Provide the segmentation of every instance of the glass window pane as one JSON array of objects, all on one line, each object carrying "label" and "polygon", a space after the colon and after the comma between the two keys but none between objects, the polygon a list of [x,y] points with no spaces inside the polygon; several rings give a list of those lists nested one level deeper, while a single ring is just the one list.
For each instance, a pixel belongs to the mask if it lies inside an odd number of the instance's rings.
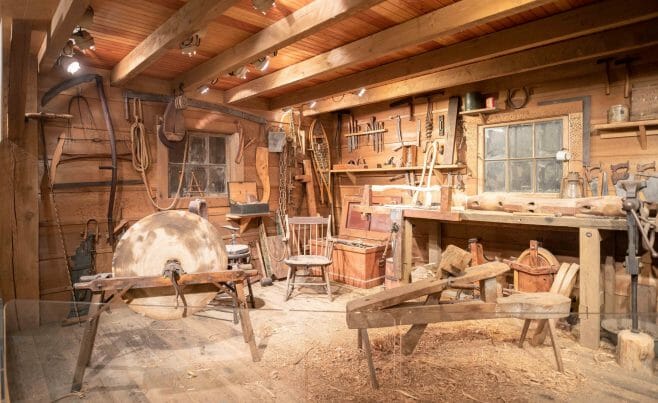
[{"label": "glass window pane", "polygon": [[205,194],[205,190],[207,186],[207,167],[197,166],[186,166],[185,191],[184,195],[191,196],[201,196]]},{"label": "glass window pane", "polygon": [[505,178],[506,168],[505,170],[506,162],[504,161],[485,161],[484,170],[485,170],[484,174],[485,178],[484,189],[485,192],[505,192]]},{"label": "glass window pane", "polygon": [[209,168],[209,175],[208,186],[206,190],[208,194],[219,194],[226,193],[226,171],[225,167],[221,166],[213,166]]},{"label": "glass window pane", "polygon": [[563,124],[561,120],[554,120],[552,121],[540,122],[535,124],[536,152],[536,157],[554,157],[557,151],[562,150],[562,142],[563,134],[562,136]]},{"label": "glass window pane", "polygon": [[189,154],[188,157],[189,162],[194,163],[206,163],[206,157],[207,153],[206,146],[206,138],[204,137],[191,136],[189,140],[190,144],[189,145],[190,149],[188,151]]},{"label": "glass window pane", "polygon": [[532,192],[532,160],[519,160],[517,161],[510,161],[509,166],[509,172],[510,183],[509,188],[510,192]]},{"label": "glass window pane", "polygon": [[187,143],[186,139],[182,141],[172,143],[174,144],[173,148],[169,149],[169,163],[181,163],[183,162],[185,146]]},{"label": "glass window pane", "polygon": [[494,159],[505,158],[506,154],[505,131],[505,127],[494,127],[485,129],[485,159]]},{"label": "glass window pane", "polygon": [[560,185],[562,176],[562,163],[553,159],[548,159],[544,160],[537,160],[537,192],[548,193],[558,193],[560,189]]},{"label": "glass window pane", "polygon": [[525,158],[532,157],[532,125],[516,125],[508,127],[509,139],[509,154],[510,158]]},{"label": "glass window pane", "polygon": [[218,137],[210,136],[209,139],[209,164],[226,164],[226,154],[225,137]]},{"label": "glass window pane", "polygon": [[178,188],[180,172],[183,164],[170,164],[168,171],[168,193],[170,198],[176,197],[176,192]]}]

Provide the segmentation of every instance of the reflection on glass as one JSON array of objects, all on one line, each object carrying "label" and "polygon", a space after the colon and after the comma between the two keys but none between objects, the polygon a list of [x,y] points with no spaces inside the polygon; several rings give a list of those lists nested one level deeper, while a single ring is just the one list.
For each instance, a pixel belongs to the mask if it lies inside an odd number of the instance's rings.
[{"label": "reflection on glass", "polygon": [[532,157],[532,125],[517,125],[515,126],[510,126],[508,131],[509,133],[509,154],[510,158],[525,158]]},{"label": "reflection on glass", "polygon": [[485,170],[485,191],[490,192],[500,192],[505,191],[505,171],[506,173],[505,165],[505,161],[486,161],[484,166]]},{"label": "reflection on glass", "polygon": [[509,180],[510,184],[509,189],[510,192],[532,192],[532,160],[519,160],[517,161],[510,161],[509,168]]},{"label": "reflection on glass", "polygon": [[494,128],[489,128],[485,129],[485,158],[488,159],[506,158],[506,152],[505,127],[496,127]]}]

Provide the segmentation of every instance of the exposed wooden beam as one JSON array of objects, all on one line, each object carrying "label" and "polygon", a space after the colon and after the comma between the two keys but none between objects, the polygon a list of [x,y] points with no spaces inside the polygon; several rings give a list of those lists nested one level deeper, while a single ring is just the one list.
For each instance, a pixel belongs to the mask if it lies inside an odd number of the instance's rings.
[{"label": "exposed wooden beam", "polygon": [[205,27],[208,23],[218,17],[239,1],[237,0],[190,0],[127,55],[113,68],[111,76],[111,84],[117,86],[136,76],[157,60],[170,48],[176,46],[182,41],[191,35]]},{"label": "exposed wooden beam", "polygon": [[173,80],[178,88],[181,83],[185,89],[195,89],[200,85],[209,81],[221,74],[233,71],[238,68],[276,50],[284,47],[368,8],[384,0],[316,0],[262,30],[240,43],[230,48]]},{"label": "exposed wooden beam", "polygon": [[26,20],[12,20],[8,73],[8,127],[7,138],[11,141],[16,141],[22,139],[25,122],[24,116],[25,114],[28,76],[27,72],[28,68],[31,36],[31,22]]},{"label": "exposed wooden beam", "polygon": [[245,99],[335,70],[379,57],[415,45],[433,40],[440,36],[449,35],[539,6],[549,2],[545,0],[501,0],[484,2],[480,0],[463,0],[450,5],[334,49],[231,89],[226,92],[226,102],[231,103]]},{"label": "exposed wooden beam", "polygon": [[90,4],[90,0],[60,0],[52,19],[46,37],[42,43],[38,55],[38,60],[39,72],[46,73],[51,69],[59,56],[62,49],[71,35],[74,29],[86,11]]},{"label": "exposed wooden beam", "polygon": [[331,99],[318,101],[313,110],[305,110],[305,115],[312,115],[379,102],[480,81],[522,73],[579,61],[591,60],[600,57],[622,53],[658,44],[658,23],[655,19],[634,25],[594,34],[567,41],[478,62],[371,88],[361,97],[351,94],[345,94],[341,101],[335,102]]},{"label": "exposed wooden beam", "polygon": [[271,108],[275,110],[292,105],[297,105],[377,84],[385,84],[399,79],[406,78],[467,64],[520,51],[643,21],[658,17],[658,2],[649,2],[642,0],[630,0],[622,3],[616,0],[611,0],[594,4],[463,42],[359,72],[276,97],[271,100]]}]

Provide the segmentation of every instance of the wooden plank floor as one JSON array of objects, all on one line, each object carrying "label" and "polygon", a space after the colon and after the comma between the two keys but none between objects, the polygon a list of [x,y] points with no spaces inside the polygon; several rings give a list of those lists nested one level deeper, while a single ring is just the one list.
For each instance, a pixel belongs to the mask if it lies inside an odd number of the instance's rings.
[{"label": "wooden plank floor", "polygon": [[[563,330],[560,335],[567,375],[555,372],[550,347],[518,349],[513,342],[520,331],[519,323],[512,321],[478,321],[430,325],[415,354],[409,357],[393,353],[398,333],[406,329],[387,328],[371,331],[376,364],[383,389],[372,391],[367,383],[367,371],[363,355],[356,348],[355,333],[346,328],[344,311],[347,301],[379,290],[365,290],[334,284],[334,301],[330,304],[321,289],[304,288],[288,302],[283,302],[284,282],[277,282],[271,287],[254,286],[258,306],[251,315],[262,360],[253,364],[239,326],[233,324],[229,307],[214,307],[185,320],[157,321],[133,313],[123,305],[114,305],[110,313],[103,314],[90,367],[87,371],[82,395],[68,394],[82,331],[78,326],[43,325],[39,330],[12,334],[8,340],[11,401],[135,401],[140,402],[159,401],[339,401],[468,400],[495,401],[489,372],[476,371],[465,381],[468,385],[483,384],[489,392],[480,392],[472,388],[459,392],[437,383],[433,392],[422,377],[433,373],[432,364],[439,371],[451,371],[458,367],[442,368],[446,364],[457,366],[460,361],[467,360],[460,371],[476,368],[481,356],[497,359],[490,370],[510,376],[514,374],[540,373],[525,386],[511,379],[508,386],[501,380],[501,390],[512,392],[507,401],[589,400],[592,395],[601,401],[651,401],[658,396],[658,377],[641,381],[621,373],[608,352],[584,350]],[[516,358],[532,365],[527,371],[514,368]],[[568,385],[568,390],[558,394],[553,388],[560,383]],[[437,372],[434,376],[447,380],[450,373]]]}]

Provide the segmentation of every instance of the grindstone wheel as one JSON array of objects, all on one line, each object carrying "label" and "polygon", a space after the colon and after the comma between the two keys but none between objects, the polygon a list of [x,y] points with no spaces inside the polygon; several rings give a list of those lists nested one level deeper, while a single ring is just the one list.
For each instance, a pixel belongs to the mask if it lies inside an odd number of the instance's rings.
[{"label": "grindstone wheel", "polygon": [[[227,269],[227,257],[224,244],[218,232],[209,221],[197,215],[184,211],[164,211],[147,216],[131,226],[121,238],[114,253],[112,265],[114,277],[153,276],[161,276],[166,263],[171,260],[177,260],[185,273],[209,272]],[[184,311],[182,301],[178,300],[178,308],[176,308],[176,296],[150,296],[125,301],[133,311],[157,320],[182,319]],[[216,291],[207,293],[185,294],[188,316],[204,308],[215,297]],[[148,295],[154,290],[144,289],[139,293]]]}]

